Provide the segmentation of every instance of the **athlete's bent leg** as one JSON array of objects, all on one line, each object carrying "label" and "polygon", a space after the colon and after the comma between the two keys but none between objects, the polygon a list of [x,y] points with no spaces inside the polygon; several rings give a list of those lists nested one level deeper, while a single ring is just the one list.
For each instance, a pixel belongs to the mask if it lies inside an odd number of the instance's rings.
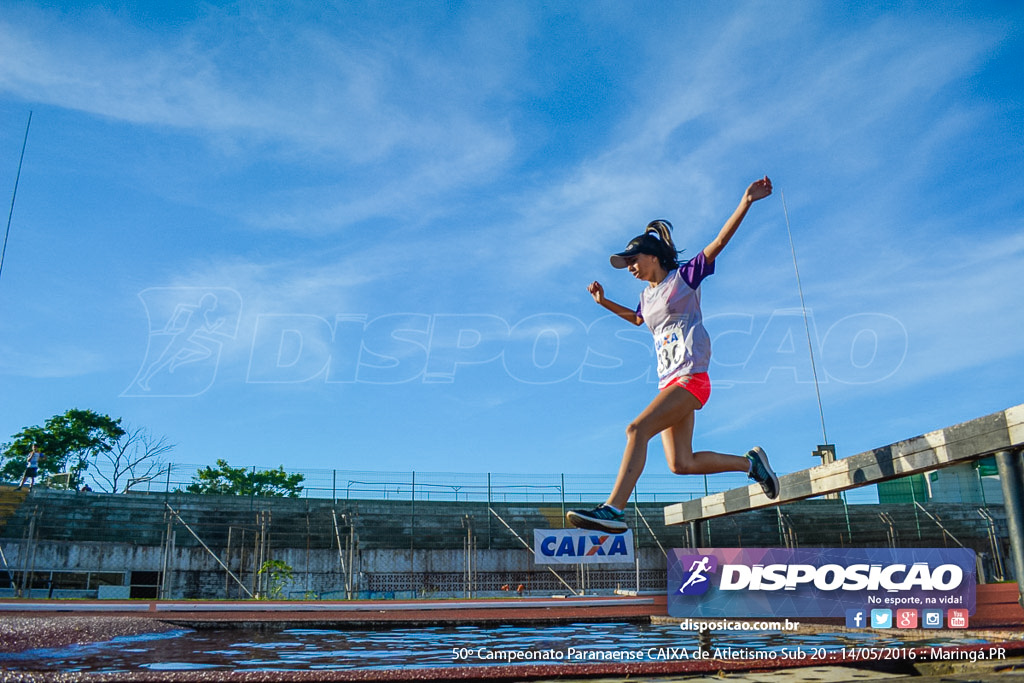
[{"label": "athlete's bent leg", "polygon": [[747,472],[750,466],[748,459],[740,456],[705,450],[696,452],[692,451],[692,437],[694,426],[694,413],[691,412],[681,421],[663,431],[661,435],[666,458],[670,471],[676,474],[711,474],[730,471]]}]

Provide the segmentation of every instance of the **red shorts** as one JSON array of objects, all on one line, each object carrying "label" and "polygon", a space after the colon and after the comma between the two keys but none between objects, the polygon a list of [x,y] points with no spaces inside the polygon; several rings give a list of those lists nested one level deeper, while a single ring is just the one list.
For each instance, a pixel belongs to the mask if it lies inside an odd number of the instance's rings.
[{"label": "red shorts", "polygon": [[711,393],[711,383],[708,373],[704,372],[691,375],[684,375],[671,380],[662,390],[669,388],[671,386],[676,385],[681,387],[691,393],[700,402],[701,406],[705,405],[709,398]]}]

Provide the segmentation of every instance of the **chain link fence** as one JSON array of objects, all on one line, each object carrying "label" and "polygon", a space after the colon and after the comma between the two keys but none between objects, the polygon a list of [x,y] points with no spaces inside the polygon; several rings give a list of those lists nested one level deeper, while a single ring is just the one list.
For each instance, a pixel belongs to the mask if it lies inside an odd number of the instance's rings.
[{"label": "chain link fence", "polygon": [[[546,474],[438,472],[389,472],[365,470],[318,469],[288,469],[285,473],[302,475],[300,496],[304,498],[335,500],[410,500],[461,502],[517,502],[582,504],[605,501],[614,481],[614,472],[600,475],[559,473]],[[640,478],[633,499],[643,503],[666,503],[679,502],[747,485],[751,481],[741,473],[683,476],[647,472]],[[169,493],[185,491],[205,464],[166,464],[157,476],[143,481],[132,481],[125,489],[130,492]],[[847,502],[854,504],[879,502],[876,487],[866,487],[844,493]],[[268,469],[256,466],[246,466],[254,475]]]}]

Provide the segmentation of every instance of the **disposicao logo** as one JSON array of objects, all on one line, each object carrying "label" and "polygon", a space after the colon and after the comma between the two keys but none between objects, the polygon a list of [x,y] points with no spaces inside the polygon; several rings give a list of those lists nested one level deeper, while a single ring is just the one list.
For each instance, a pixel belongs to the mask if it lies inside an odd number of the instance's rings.
[{"label": "disposicao logo", "polygon": [[677,617],[752,616],[855,618],[856,613],[893,613],[898,609],[917,610],[939,606],[963,609],[965,613],[973,612],[975,596],[975,560],[973,551],[961,549],[825,548],[790,549],[768,548],[742,549],[675,549],[669,554],[668,577],[668,608],[671,615]]}]

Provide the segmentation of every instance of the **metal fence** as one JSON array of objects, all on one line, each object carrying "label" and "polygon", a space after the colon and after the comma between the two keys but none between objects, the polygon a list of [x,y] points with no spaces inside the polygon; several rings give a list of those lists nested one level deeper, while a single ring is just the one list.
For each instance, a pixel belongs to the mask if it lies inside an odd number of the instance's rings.
[{"label": "metal fence", "polygon": [[[334,500],[400,500],[468,502],[516,502],[579,504],[604,500],[613,486],[613,475],[557,473],[543,474],[439,472],[389,472],[365,470],[321,469],[288,469],[287,474],[302,474],[301,497]],[[751,481],[741,473],[683,476],[648,472],[641,476],[633,500],[643,503],[666,503],[679,502],[747,485]],[[169,464],[153,479],[135,482],[127,489],[133,492],[168,493],[183,491],[193,482],[197,472],[205,466],[192,464]],[[877,490],[873,486],[848,492],[844,496],[850,504],[878,503]],[[254,473],[268,469],[255,466],[247,466]],[[92,488],[101,490],[94,481]]]}]

